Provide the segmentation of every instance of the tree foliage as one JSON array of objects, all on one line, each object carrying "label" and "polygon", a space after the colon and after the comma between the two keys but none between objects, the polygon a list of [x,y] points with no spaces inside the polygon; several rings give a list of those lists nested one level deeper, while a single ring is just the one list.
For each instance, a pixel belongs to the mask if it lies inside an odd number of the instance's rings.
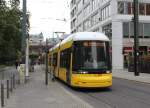
[{"label": "tree foliage", "polygon": [[18,0],[9,0],[11,1],[5,0],[0,0],[0,64],[3,64],[8,62],[13,61],[18,58],[18,52],[22,51],[21,50],[21,21],[22,13],[20,9],[19,10],[19,5],[20,1]]}]

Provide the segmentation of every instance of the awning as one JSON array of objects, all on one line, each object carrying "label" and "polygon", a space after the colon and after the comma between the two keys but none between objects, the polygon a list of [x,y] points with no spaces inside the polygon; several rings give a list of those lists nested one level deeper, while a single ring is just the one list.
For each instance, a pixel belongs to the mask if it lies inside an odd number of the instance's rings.
[{"label": "awning", "polygon": [[131,47],[125,47],[123,48],[124,52],[133,52],[133,48]]}]

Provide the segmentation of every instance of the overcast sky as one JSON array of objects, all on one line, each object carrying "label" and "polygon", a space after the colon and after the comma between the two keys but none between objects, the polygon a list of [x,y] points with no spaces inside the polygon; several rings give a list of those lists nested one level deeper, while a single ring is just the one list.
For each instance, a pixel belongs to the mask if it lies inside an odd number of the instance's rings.
[{"label": "overcast sky", "polygon": [[[59,31],[63,32],[70,33],[70,10],[69,3],[70,5],[70,0],[27,0],[27,9],[30,13],[30,23],[31,25],[30,34],[37,34],[41,32],[43,33],[44,37],[50,37],[52,36],[52,32]],[[65,19],[64,18],[68,21],[61,21],[61,20]],[[21,3],[21,8],[22,6],[22,1]],[[56,20],[57,19],[59,20]]]}]

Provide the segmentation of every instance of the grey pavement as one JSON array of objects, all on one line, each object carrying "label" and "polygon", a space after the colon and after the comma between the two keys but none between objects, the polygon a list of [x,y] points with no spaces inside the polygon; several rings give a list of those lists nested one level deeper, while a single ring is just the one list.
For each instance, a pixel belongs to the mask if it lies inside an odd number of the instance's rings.
[{"label": "grey pavement", "polygon": [[53,82],[50,80],[48,86],[46,86],[44,81],[45,77],[45,74],[41,66],[35,66],[35,72],[31,73],[30,78],[31,79],[27,82],[29,83],[19,85],[12,95],[10,99],[6,101],[5,108],[93,108],[91,105],[86,102],[70,92],[69,92],[63,87],[57,81]]},{"label": "grey pavement", "polygon": [[124,69],[120,69],[116,70],[113,70],[112,73],[113,77],[125,79],[130,80],[136,81],[144,83],[149,83],[150,85],[150,74],[146,73],[140,73],[140,75],[138,76],[134,76],[134,72],[128,72],[128,70]]},{"label": "grey pavement", "polygon": [[[93,106],[81,99],[80,98],[64,88],[58,81],[52,82],[50,79],[47,87],[45,84],[45,74],[44,70],[45,70],[43,66],[35,66],[35,72],[31,73],[30,75],[30,79],[27,84],[22,84],[16,87],[11,96],[10,99],[6,100],[5,107],[6,108],[93,108]],[[126,70],[113,70],[113,77],[121,78],[136,81],[150,83],[150,74],[142,73],[140,73],[140,76],[134,76],[134,74],[133,72],[129,72]]]}]

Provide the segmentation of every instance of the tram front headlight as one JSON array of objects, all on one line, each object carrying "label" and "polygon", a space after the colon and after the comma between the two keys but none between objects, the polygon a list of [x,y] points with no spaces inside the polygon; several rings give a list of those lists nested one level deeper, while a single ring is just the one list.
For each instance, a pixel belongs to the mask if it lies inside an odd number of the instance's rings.
[{"label": "tram front headlight", "polygon": [[110,71],[106,71],[106,73],[112,73]]},{"label": "tram front headlight", "polygon": [[86,71],[82,71],[81,74],[86,74],[87,72]]}]

